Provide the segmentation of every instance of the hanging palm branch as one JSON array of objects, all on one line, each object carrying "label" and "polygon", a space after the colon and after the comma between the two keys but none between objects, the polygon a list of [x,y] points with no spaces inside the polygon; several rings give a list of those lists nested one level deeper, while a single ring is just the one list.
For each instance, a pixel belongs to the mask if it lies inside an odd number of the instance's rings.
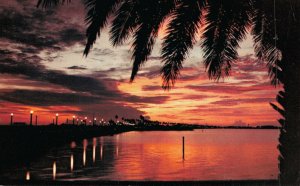
[{"label": "hanging palm branch", "polygon": [[159,1],[155,0],[151,0],[147,1],[140,1],[138,7],[139,5],[138,12],[138,21],[139,25],[137,29],[134,34],[134,41],[132,45],[133,49],[133,53],[132,57],[133,61],[133,65],[132,72],[130,80],[133,81],[141,65],[146,61],[152,50],[157,36],[158,35],[158,31],[165,19],[175,7],[174,1],[170,1],[162,0]]},{"label": "hanging palm branch", "polygon": [[175,9],[170,16],[171,20],[167,27],[166,35],[163,42],[162,47],[162,58],[164,65],[161,70],[162,77],[163,81],[163,88],[168,89],[175,84],[175,80],[178,78],[180,70],[182,69],[182,64],[187,56],[190,49],[192,49],[195,42],[195,37],[197,33],[201,21],[202,11],[205,5],[205,1],[186,1],[182,0],[184,1],[179,1]]},{"label": "hanging palm branch", "polygon": [[115,16],[112,22],[112,26],[110,30],[110,39],[113,45],[114,46],[121,45],[129,36],[136,28],[138,25],[137,5],[137,1],[133,0],[124,0],[118,8],[115,13]]},{"label": "hanging palm branch", "polygon": [[204,63],[208,71],[208,74],[210,78],[218,80],[222,77],[229,75],[231,67],[231,63],[237,59],[238,55],[237,50],[239,47],[239,42],[245,38],[247,32],[247,28],[250,22],[251,4],[243,1],[237,0],[233,0],[229,3],[222,0],[210,0],[207,7],[206,26],[205,30],[203,34],[203,39],[202,46],[204,50]]},{"label": "hanging palm branch", "polygon": [[37,7],[42,7],[44,8],[56,6],[60,4],[64,4],[65,2],[69,2],[72,0],[38,0]]},{"label": "hanging palm branch", "polygon": [[107,24],[109,16],[113,13],[120,2],[120,0],[85,0],[85,5],[87,12],[86,19],[84,20],[88,23],[88,27],[86,32],[87,40],[86,46],[83,54],[87,56],[91,48],[95,42],[97,38],[97,36],[99,37],[102,30]]},{"label": "hanging palm branch", "polygon": [[253,0],[253,6],[252,25],[253,23],[252,32],[254,44],[254,50],[257,57],[262,61],[266,61],[269,68],[269,76],[271,79],[271,84],[275,85],[279,84],[278,74],[280,74],[281,69],[280,67],[281,53],[276,44],[278,37],[276,32],[275,34],[275,23],[274,10],[272,9],[273,1],[265,1]]}]

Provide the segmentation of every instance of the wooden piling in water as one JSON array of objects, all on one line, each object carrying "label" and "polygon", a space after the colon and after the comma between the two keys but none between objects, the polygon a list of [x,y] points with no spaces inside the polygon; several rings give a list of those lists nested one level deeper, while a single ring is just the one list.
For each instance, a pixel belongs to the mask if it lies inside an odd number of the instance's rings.
[{"label": "wooden piling in water", "polygon": [[32,118],[33,112],[31,110],[30,115],[30,126],[32,126]]},{"label": "wooden piling in water", "polygon": [[182,159],[184,159],[185,155],[185,139],[183,135],[182,140]]}]

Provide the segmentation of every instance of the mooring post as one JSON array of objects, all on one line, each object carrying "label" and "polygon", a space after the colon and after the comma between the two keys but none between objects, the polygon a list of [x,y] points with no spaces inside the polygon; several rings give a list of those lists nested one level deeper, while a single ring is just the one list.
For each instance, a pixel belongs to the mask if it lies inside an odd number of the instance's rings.
[{"label": "mooring post", "polygon": [[183,135],[182,140],[182,159],[184,159],[184,155],[185,151],[184,153],[185,149],[185,140]]}]

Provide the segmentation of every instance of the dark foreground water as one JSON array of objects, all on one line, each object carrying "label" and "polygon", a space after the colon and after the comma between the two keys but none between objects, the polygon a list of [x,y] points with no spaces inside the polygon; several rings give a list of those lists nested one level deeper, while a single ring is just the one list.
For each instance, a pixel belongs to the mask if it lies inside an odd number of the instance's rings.
[{"label": "dark foreground water", "polygon": [[[68,181],[85,180],[89,181],[104,180],[203,180],[238,180],[261,179],[276,179],[278,172],[278,151],[277,149],[279,130],[254,130],[220,129],[206,129],[208,130],[180,131],[129,132],[111,136],[105,136],[72,143],[60,148],[50,149],[47,155],[33,162],[28,163],[26,167],[6,171],[0,175],[0,179],[4,180],[11,179],[23,180],[27,179],[34,180],[57,180]],[[182,136],[185,136],[185,153],[183,160],[182,147]]]}]

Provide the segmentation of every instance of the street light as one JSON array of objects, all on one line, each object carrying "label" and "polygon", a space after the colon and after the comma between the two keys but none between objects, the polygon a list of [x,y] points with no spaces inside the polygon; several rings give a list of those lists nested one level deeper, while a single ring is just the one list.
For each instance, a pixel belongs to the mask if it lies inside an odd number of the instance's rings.
[{"label": "street light", "polygon": [[30,113],[30,126],[32,126],[32,118],[34,111],[31,110]]},{"label": "street light", "polygon": [[73,115],[73,126],[75,123],[75,115]]},{"label": "street light", "polygon": [[11,118],[10,125],[13,125],[13,113],[11,113]]},{"label": "street light", "polygon": [[97,121],[96,117],[95,116],[93,123],[93,125],[95,125]]},{"label": "street light", "polygon": [[56,125],[58,125],[58,113],[56,113]]}]

